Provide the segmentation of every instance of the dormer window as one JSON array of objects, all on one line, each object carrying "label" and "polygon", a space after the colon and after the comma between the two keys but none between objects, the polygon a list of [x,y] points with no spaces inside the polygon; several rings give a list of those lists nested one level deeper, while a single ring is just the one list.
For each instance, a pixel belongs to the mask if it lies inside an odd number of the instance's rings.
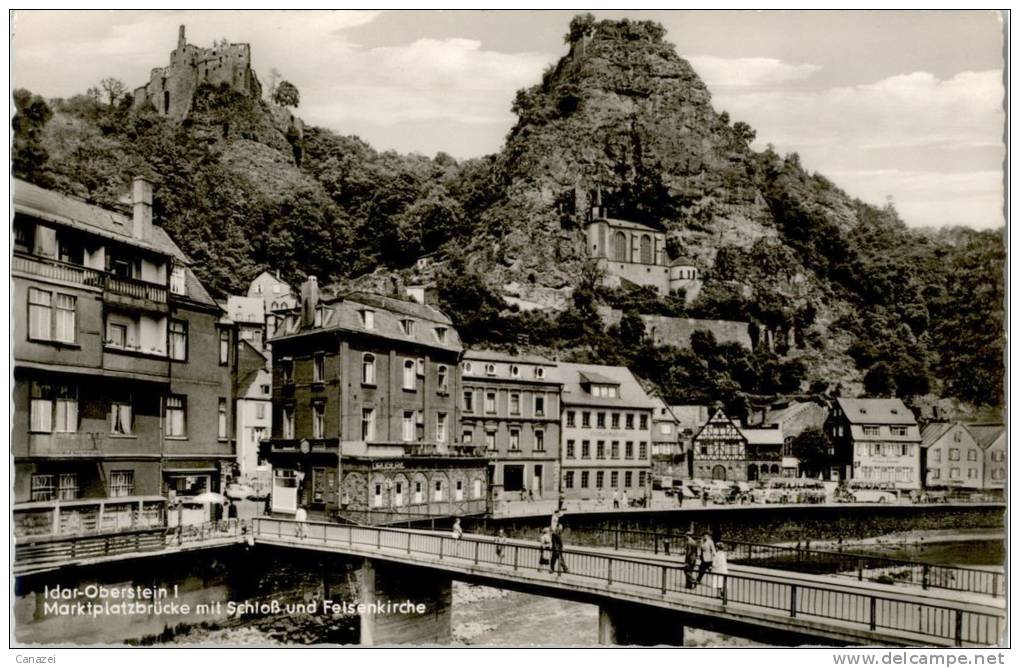
[{"label": "dormer window", "polygon": [[445,343],[447,334],[447,327],[435,327],[434,331],[436,339],[439,343]]},{"label": "dormer window", "polygon": [[464,373],[471,373],[472,371],[472,366],[471,362],[464,361],[462,369],[463,368]]},{"label": "dormer window", "polygon": [[618,386],[612,385],[592,384],[590,387],[590,392],[593,397],[606,398],[619,398],[619,390]]},{"label": "dormer window", "polygon": [[410,319],[401,319],[401,327],[404,335],[409,336],[413,335],[414,329],[414,321]]},{"label": "dormer window", "polygon": [[313,323],[314,327],[322,327],[324,322],[324,315],[325,311],[324,307],[320,306],[315,309]]},{"label": "dormer window", "polygon": [[374,311],[369,309],[364,309],[360,311],[361,315],[362,323],[365,329],[374,329]]},{"label": "dormer window", "polygon": [[495,376],[496,372],[495,365],[490,363],[485,366],[486,375],[491,376]]},{"label": "dormer window", "polygon": [[511,365],[510,368],[510,375],[515,378],[520,377],[520,370],[519,366],[515,365]]},{"label": "dormer window", "polygon": [[545,369],[541,367],[536,367],[534,373],[535,377],[539,379],[543,379],[545,376]]},{"label": "dormer window", "polygon": [[184,295],[186,294],[186,279],[184,267],[180,266],[174,266],[171,271],[170,282],[170,290],[173,294]]}]

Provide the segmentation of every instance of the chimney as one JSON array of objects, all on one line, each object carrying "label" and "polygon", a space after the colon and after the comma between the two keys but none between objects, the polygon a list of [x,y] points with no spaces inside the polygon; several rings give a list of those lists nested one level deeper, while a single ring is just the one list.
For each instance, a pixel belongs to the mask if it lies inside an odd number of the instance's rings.
[{"label": "chimney", "polygon": [[138,176],[134,178],[132,193],[133,217],[132,236],[141,240],[152,238],[152,183],[146,177]]},{"label": "chimney", "polygon": [[306,280],[301,287],[301,323],[302,327],[310,327],[314,325],[315,319],[315,314],[319,300],[319,290],[316,276],[308,276]]}]

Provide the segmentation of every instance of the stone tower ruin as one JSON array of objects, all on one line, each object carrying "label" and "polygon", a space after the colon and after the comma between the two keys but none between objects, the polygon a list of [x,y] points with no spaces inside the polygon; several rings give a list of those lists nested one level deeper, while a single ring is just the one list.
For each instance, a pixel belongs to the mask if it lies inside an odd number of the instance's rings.
[{"label": "stone tower ruin", "polygon": [[225,85],[256,100],[262,96],[261,84],[251,66],[251,49],[248,43],[233,43],[208,49],[188,44],[185,35],[185,26],[180,25],[177,48],[171,52],[169,66],[152,69],[149,83],[134,90],[134,105],[137,110],[150,106],[162,115],[178,121],[186,117],[191,108],[195,92],[201,84]]}]

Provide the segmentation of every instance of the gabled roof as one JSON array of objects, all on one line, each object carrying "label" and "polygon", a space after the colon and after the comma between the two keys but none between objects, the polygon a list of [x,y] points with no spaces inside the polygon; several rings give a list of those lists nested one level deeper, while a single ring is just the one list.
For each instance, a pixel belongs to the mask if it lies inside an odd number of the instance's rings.
[{"label": "gabled roof", "polygon": [[954,426],[954,423],[944,422],[931,423],[925,426],[921,433],[922,446],[927,447],[939,440],[944,435]]},{"label": "gabled roof", "polygon": [[233,295],[229,295],[225,307],[226,314],[232,321],[240,323],[255,323],[264,324],[265,320],[265,300],[260,297],[248,297]]},{"label": "gabled roof", "polygon": [[529,355],[515,355],[497,351],[472,349],[464,351],[464,359],[470,361],[503,361],[513,363],[520,363],[552,366],[556,364],[554,361],[539,356]]},{"label": "gabled roof", "polygon": [[745,438],[750,445],[782,445],[784,441],[782,430],[778,429],[738,428],[740,432]]},{"label": "gabled roof", "polygon": [[[190,267],[185,267],[185,282],[186,298],[198,303],[214,306],[219,306],[211,296],[199,280]],[[174,299],[180,299],[182,296],[171,294]]]},{"label": "gabled roof", "polygon": [[1005,435],[1005,425],[997,423],[978,423],[964,425],[972,435],[977,443],[985,450]]},{"label": "gabled roof", "polygon": [[452,325],[452,321],[444,313],[430,305],[420,303],[410,300],[403,300],[376,294],[364,292],[351,292],[342,297],[347,301],[360,303],[369,306],[383,309],[421,319],[443,324]]},{"label": "gabled roof", "polygon": [[83,231],[172,257],[182,263],[190,263],[189,259],[177,246],[161,226],[153,224],[144,238],[140,239],[133,236],[133,219],[122,213],[104,208],[58,192],[46,189],[19,179],[14,179],[13,203],[16,212]]},{"label": "gabled roof", "polygon": [[[562,400],[565,405],[619,406],[621,408],[634,408],[653,409],[655,404],[642,388],[630,370],[626,367],[568,363],[561,362],[554,367],[551,374],[552,378],[563,384]],[[619,385],[619,397],[594,397],[582,388],[582,377],[595,376],[606,380],[594,382]]]},{"label": "gabled roof", "polygon": [[779,408],[774,408],[767,411],[762,424],[781,424],[788,419],[807,409],[814,404],[807,402],[794,402],[786,406]]},{"label": "gabled roof", "polygon": [[837,398],[836,401],[851,424],[878,424],[915,425],[916,421],[912,412],[898,398],[878,399],[859,399]]},{"label": "gabled roof", "polygon": [[617,385],[621,384],[617,380],[591,370],[579,371],[580,382],[583,383],[601,385]]},{"label": "gabled roof", "polygon": [[660,233],[664,231],[662,228],[652,225],[635,221],[600,216],[593,219],[593,222],[603,221],[608,223],[612,227],[651,232]]}]

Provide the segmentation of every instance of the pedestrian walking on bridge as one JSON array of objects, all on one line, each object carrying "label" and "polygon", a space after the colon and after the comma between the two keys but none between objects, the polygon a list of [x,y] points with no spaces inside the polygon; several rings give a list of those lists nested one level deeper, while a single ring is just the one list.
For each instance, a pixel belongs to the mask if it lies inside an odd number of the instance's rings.
[{"label": "pedestrian walking on bridge", "polygon": [[690,589],[694,587],[694,581],[695,575],[700,559],[700,547],[692,531],[685,532],[684,555],[686,586]]},{"label": "pedestrian walking on bridge", "polygon": [[704,531],[700,547],[700,563],[696,580],[694,585],[699,585],[705,574],[712,570],[717,550],[714,542],[709,531]]},{"label": "pedestrian walking on bridge", "polygon": [[306,536],[307,510],[302,506],[297,509],[295,516],[295,520],[297,523],[296,532],[297,538],[304,539]]},{"label": "pedestrian walking on bridge", "polygon": [[563,530],[563,524],[559,523],[555,531],[552,532],[551,540],[552,546],[552,553],[550,567],[551,572],[570,572],[565,563],[562,534]]},{"label": "pedestrian walking on bridge", "polygon": [[[544,566],[548,565],[550,562],[550,553],[552,545],[551,531],[549,527],[544,527],[541,533],[539,543],[539,571],[542,571]],[[556,518],[556,514],[554,514],[554,519]]]}]

